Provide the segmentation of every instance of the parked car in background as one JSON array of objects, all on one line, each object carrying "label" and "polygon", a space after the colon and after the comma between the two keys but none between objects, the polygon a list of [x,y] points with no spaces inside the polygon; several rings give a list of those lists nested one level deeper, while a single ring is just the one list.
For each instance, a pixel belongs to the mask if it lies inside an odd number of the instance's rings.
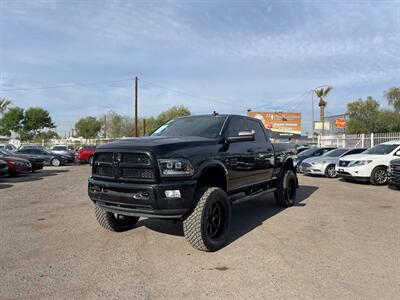
[{"label": "parked car in background", "polygon": [[298,154],[306,150],[310,149],[310,147],[302,146],[296,148],[297,154]]},{"label": "parked car in background", "polygon": [[351,149],[343,148],[339,148],[330,151],[319,157],[312,157],[304,160],[300,165],[300,171],[306,175],[323,175],[329,178],[335,178],[337,175],[335,168],[340,158],[348,155],[357,154],[364,152],[367,148],[359,148]]},{"label": "parked car in background", "polygon": [[83,145],[85,146],[81,146],[76,153],[75,158],[76,161],[80,163],[87,163],[92,164],[93,155],[95,151],[96,147],[96,145]]},{"label": "parked car in background", "polygon": [[38,147],[28,148],[30,147],[24,147],[23,149],[19,149],[16,153],[21,154],[25,154],[34,155],[44,159],[45,166],[46,165],[58,166],[67,164],[68,160],[68,157],[54,153],[51,152],[46,149]]},{"label": "parked car in background", "polygon": [[75,158],[75,151],[73,146],[71,145],[53,145],[50,149],[51,152],[68,157],[68,162],[74,162]]},{"label": "parked car in background", "polygon": [[0,144],[0,149],[5,149],[11,151],[15,151],[18,149],[12,144]]},{"label": "parked car in background", "polygon": [[0,159],[0,177],[4,177],[9,175],[8,169],[8,165],[5,161]]},{"label": "parked car in background", "polygon": [[22,158],[28,160],[31,164],[32,172],[37,171],[35,170],[43,169],[44,163],[44,159],[38,156],[34,155],[22,154],[14,152],[9,151],[4,149],[0,149],[0,154],[1,154],[7,157],[17,157]]},{"label": "parked car in background", "polygon": [[45,147],[39,144],[24,144],[20,146],[17,150],[36,148],[41,149],[46,149]]},{"label": "parked car in background", "polygon": [[399,190],[400,188],[400,157],[399,159],[395,159],[390,162],[390,166],[388,176],[389,174],[389,184],[398,188]]},{"label": "parked car in background", "polygon": [[6,162],[8,168],[8,172],[10,176],[14,176],[18,174],[22,174],[29,173],[33,170],[31,168],[31,164],[28,160],[21,158],[20,158],[13,156],[7,156],[0,153],[0,159]]},{"label": "parked car in background", "polygon": [[334,147],[324,147],[320,148],[311,148],[304,151],[297,155],[297,156],[294,160],[294,165],[296,169],[296,172],[300,173],[301,172],[300,167],[300,165],[305,159],[313,157],[319,157],[328,152],[336,148]]},{"label": "parked car in background", "polygon": [[351,155],[340,159],[336,169],[338,176],[346,180],[353,180],[369,182],[374,185],[384,185],[388,183],[388,169],[391,161],[397,157],[400,157],[400,141],[391,141],[374,146],[360,154]]}]

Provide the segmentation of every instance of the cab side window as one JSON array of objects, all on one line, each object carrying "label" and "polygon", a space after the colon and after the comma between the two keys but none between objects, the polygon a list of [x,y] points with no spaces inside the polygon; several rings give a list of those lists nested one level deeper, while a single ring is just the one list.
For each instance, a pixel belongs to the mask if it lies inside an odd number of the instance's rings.
[{"label": "cab side window", "polygon": [[227,132],[227,137],[233,137],[238,136],[240,131],[244,131],[249,130],[246,126],[245,122],[244,121],[242,118],[231,118]]},{"label": "cab side window", "polygon": [[249,130],[253,130],[255,133],[255,140],[258,142],[267,140],[266,139],[266,138],[263,130],[260,124],[256,121],[248,119],[247,121],[246,119],[247,126]]}]

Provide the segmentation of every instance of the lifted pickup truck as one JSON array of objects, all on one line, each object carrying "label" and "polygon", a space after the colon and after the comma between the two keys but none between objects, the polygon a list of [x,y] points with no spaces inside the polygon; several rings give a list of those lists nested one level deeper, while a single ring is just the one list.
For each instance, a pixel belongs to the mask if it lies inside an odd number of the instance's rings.
[{"label": "lifted pickup truck", "polygon": [[231,221],[231,209],[232,195],[240,193],[250,194],[266,191],[274,192],[277,204],[286,207],[292,206],[295,202],[298,183],[293,164],[294,146],[290,144],[272,144],[269,139],[269,133],[259,120],[243,116],[214,114],[208,115],[181,117],[168,122],[147,137],[122,140],[97,147],[93,157],[92,174],[88,181],[88,193],[95,206],[95,215],[101,226],[112,231],[123,231],[133,228],[140,217],[159,218],[168,218],[183,221],[183,228],[185,236],[192,246],[202,251],[215,251],[226,245]]}]

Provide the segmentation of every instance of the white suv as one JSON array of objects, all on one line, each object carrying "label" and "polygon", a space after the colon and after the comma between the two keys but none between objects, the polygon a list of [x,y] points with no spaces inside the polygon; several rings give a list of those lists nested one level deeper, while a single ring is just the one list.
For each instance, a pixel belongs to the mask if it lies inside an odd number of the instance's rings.
[{"label": "white suv", "polygon": [[391,160],[400,156],[400,141],[392,141],[379,144],[371,148],[360,154],[351,155],[341,158],[336,166],[337,176],[341,177],[348,180],[354,180],[370,182],[374,185],[383,185],[388,183],[388,168]]}]

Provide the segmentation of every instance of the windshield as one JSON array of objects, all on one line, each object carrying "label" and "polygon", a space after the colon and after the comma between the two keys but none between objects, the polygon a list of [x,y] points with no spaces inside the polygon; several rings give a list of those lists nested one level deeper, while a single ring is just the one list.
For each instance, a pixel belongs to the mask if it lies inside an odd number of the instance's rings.
[{"label": "windshield", "polygon": [[347,149],[335,149],[333,150],[332,150],[328,152],[323,155],[325,157],[338,157],[347,152],[349,150]]},{"label": "windshield", "polygon": [[51,150],[54,151],[66,151],[67,149],[67,147],[65,146],[53,146]]},{"label": "windshield", "polygon": [[369,154],[384,155],[389,154],[397,148],[400,144],[391,144],[393,145],[387,144],[379,144],[365,151],[363,154]]},{"label": "windshield", "polygon": [[11,156],[15,155],[14,153],[8,150],[4,149],[0,149],[0,154],[2,154],[4,156]]},{"label": "windshield", "polygon": [[311,148],[306,150],[298,154],[298,156],[308,156],[313,154],[319,149],[315,148]]},{"label": "windshield", "polygon": [[226,118],[221,116],[194,116],[189,117],[184,117],[178,118],[168,122],[157,129],[151,136],[168,136],[172,137],[193,136],[208,138],[214,138],[218,136],[221,130],[223,125]]}]

